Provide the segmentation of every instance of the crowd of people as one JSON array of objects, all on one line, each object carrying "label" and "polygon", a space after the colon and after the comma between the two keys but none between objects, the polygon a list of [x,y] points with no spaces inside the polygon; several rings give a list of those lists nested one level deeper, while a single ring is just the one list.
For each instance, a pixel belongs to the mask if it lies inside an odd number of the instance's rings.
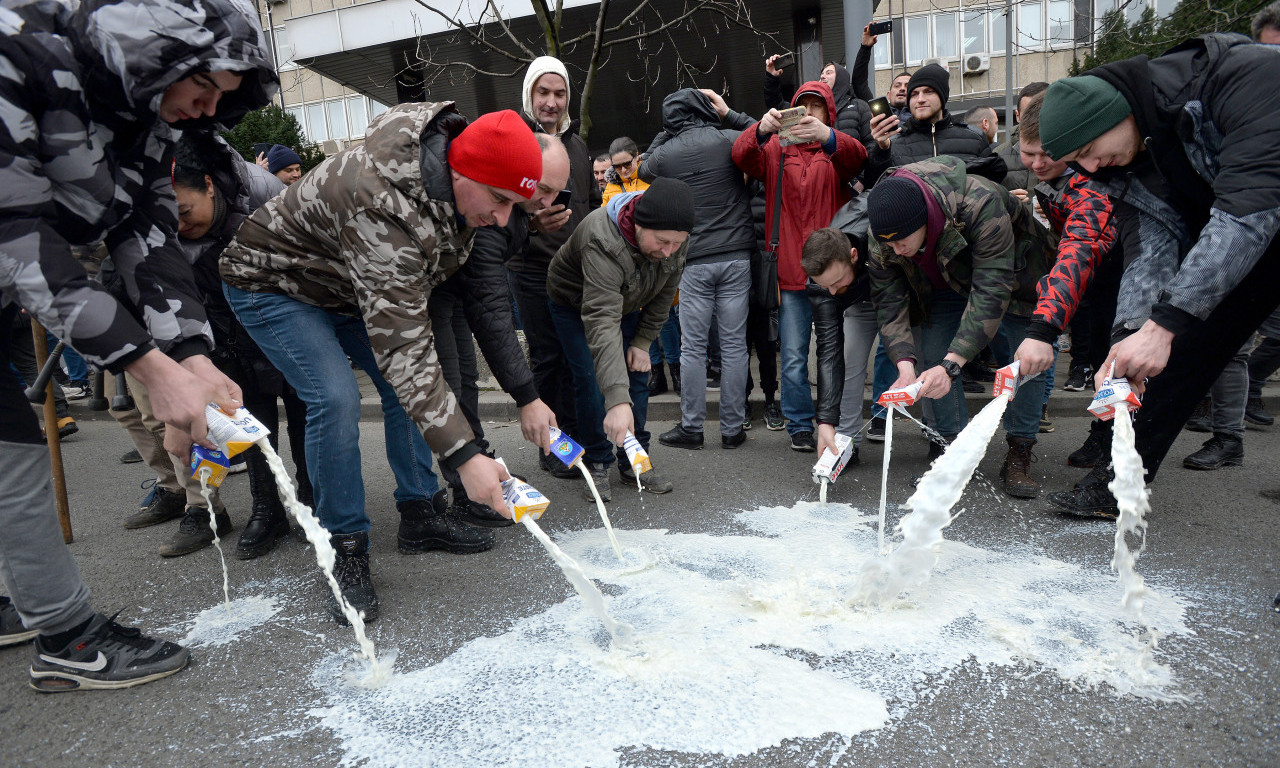
[{"label": "crowd of people", "polygon": [[[1004,417],[1008,449],[1000,473],[1005,493],[1028,500],[1042,493],[1032,467],[1037,435],[1053,429],[1047,410],[1059,345],[1070,339],[1068,390],[1083,391],[1108,374],[1127,377],[1145,399],[1134,426],[1149,481],[1184,424],[1213,434],[1183,465],[1205,471],[1242,462],[1244,423],[1271,425],[1260,388],[1279,363],[1280,95],[1265,86],[1280,70],[1280,3],[1258,14],[1253,37],[1216,33],[1189,40],[1160,57],[1124,60],[1019,92],[1015,134],[998,146],[995,110],[948,111],[950,73],[934,63],[893,77],[883,110],[872,110],[866,72],[877,39],[866,31],[852,71],[828,62],[818,79],[789,87],[777,56],[766,59],[761,103],[734,108],[710,89],[679,89],[662,101],[663,129],[645,146],[621,136],[594,158],[569,113],[573,82],[562,61],[540,56],[525,71],[520,105],[468,119],[449,101],[398,104],[371,124],[364,140],[303,174],[297,153],[280,145],[256,148],[251,162],[217,136],[279,88],[254,10],[240,0],[87,0],[75,6],[5,0],[0,99],[6,110],[0,331],[0,403],[0,578],[0,645],[35,639],[31,686],[44,691],[127,687],[178,672],[189,652],[97,614],[54,520],[48,451],[18,375],[33,379],[32,318],[71,349],[56,430],[75,431],[64,400],[85,395],[89,367],[122,376],[136,407],[115,414],[157,479],[125,528],[182,520],[161,556],[189,555],[234,527],[219,497],[205,503],[186,466],[193,444],[208,447],[204,406],[246,407],[277,435],[282,401],[300,496],[332,536],[340,592],[370,622],[378,617],[359,444],[360,389],[352,367],[365,371],[380,398],[403,552],[485,552],[510,519],[500,484],[510,476],[488,446],[479,415],[477,344],[502,388],[517,404],[522,438],[541,449],[540,469],[562,479],[579,476],[548,453],[553,426],[577,438],[595,491],[611,500],[611,474],[646,493],[671,493],[661,452],[638,478],[623,446],[632,439],[649,452],[648,398],[667,389],[679,393],[681,419],[657,439],[673,449],[703,449],[708,389],[718,387],[721,448],[740,449],[754,421],[750,393],[760,384],[766,428],[786,431],[793,451],[834,450],[837,435],[882,441],[885,415],[872,405],[884,390],[919,383],[932,460],[968,423],[967,393],[1007,362],[1044,377],[1019,388]],[[1047,495],[1054,507],[1077,516],[1112,518],[1109,421],[1094,421],[1068,463],[1091,471],[1076,487]],[[244,560],[265,556],[291,528],[265,457],[256,448],[244,454],[253,504],[234,551]],[[811,339],[817,338],[817,397],[809,375]]]}]

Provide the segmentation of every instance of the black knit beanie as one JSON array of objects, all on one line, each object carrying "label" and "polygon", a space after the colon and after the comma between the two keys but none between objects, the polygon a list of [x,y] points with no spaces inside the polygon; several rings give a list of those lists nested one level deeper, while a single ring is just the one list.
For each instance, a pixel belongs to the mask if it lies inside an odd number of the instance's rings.
[{"label": "black knit beanie", "polygon": [[688,232],[692,230],[695,222],[694,203],[692,193],[688,185],[680,180],[666,178],[658,178],[642,194],[634,208],[634,223],[649,229]]},{"label": "black knit beanie", "polygon": [[876,240],[882,242],[891,242],[902,239],[914,233],[927,224],[927,207],[922,191],[913,180],[893,176],[880,180],[870,191],[867,206],[867,213],[870,229]]},{"label": "black knit beanie", "polygon": [[908,84],[908,99],[916,87],[927,86],[933,89],[940,96],[942,108],[946,106],[949,96],[949,70],[937,64],[929,64],[916,71],[911,77]]}]

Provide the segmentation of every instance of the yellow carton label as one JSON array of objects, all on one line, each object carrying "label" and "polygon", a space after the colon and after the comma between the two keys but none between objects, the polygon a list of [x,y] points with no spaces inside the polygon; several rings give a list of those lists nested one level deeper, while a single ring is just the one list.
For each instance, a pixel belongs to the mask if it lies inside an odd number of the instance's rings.
[{"label": "yellow carton label", "polygon": [[192,477],[199,479],[202,471],[206,469],[210,472],[207,481],[208,486],[215,488],[220,486],[229,472],[229,458],[219,451],[207,449],[198,445],[193,447],[190,464]]}]

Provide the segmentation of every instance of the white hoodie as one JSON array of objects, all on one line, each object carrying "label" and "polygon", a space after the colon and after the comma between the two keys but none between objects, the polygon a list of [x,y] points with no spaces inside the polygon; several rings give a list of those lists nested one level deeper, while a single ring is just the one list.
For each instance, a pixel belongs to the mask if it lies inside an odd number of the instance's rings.
[{"label": "white hoodie", "polygon": [[523,109],[525,114],[535,122],[539,122],[532,103],[532,89],[538,78],[545,74],[551,73],[559,75],[564,79],[566,90],[566,108],[553,134],[560,137],[568,130],[571,120],[567,105],[571,92],[567,70],[559,59],[548,56],[541,56],[532,61],[526,73],[523,85]]}]

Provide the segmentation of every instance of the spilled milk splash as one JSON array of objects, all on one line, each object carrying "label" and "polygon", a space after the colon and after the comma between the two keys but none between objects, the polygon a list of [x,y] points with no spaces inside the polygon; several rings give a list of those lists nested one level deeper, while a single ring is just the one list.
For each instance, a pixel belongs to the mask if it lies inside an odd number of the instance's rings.
[{"label": "spilled milk splash", "polygon": [[[1127,629],[1133,619],[1115,598],[1115,578],[1029,551],[995,552],[940,539],[929,583],[883,609],[850,604],[863,564],[878,557],[874,511],[804,502],[790,508],[769,507],[737,515],[748,535],[672,534],[657,529],[628,532],[627,565],[620,567],[602,530],[560,535],[557,542],[593,579],[610,586],[609,611],[635,628],[632,649],[596,642],[601,623],[576,597],[520,620],[500,636],[475,638],[438,663],[398,675],[378,691],[366,692],[332,684],[332,669],[319,668],[313,677],[329,699],[311,713],[336,735],[346,763],[365,766],[424,765],[616,766],[627,748],[649,748],[694,754],[745,755],[788,739],[857,734],[908,716],[923,694],[918,682],[974,662],[992,673],[1017,676],[1032,668],[1082,687],[1106,686],[1117,693],[1167,700],[1176,696],[1172,673],[1155,679],[1138,668],[1148,648]],[[1146,620],[1166,634],[1188,633],[1180,599],[1150,591],[1145,604]]]},{"label": "spilled milk splash", "polygon": [[262,625],[274,618],[281,610],[275,598],[263,595],[253,595],[208,608],[197,615],[186,635],[179,641],[181,645],[204,646],[225,646],[239,639],[241,635]]}]

